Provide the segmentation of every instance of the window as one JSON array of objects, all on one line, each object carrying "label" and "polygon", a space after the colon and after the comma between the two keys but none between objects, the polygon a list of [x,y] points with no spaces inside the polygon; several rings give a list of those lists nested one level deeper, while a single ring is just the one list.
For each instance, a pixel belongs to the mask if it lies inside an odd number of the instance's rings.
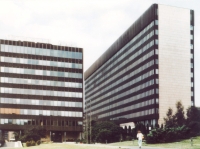
[{"label": "window", "polygon": [[156,70],[156,74],[158,74],[159,73],[157,68]]},{"label": "window", "polygon": [[160,83],[159,82],[158,78],[157,80],[156,78],[156,84]]},{"label": "window", "polygon": [[158,98],[156,98],[156,104],[160,103],[159,102]]},{"label": "window", "polygon": [[193,68],[193,63],[191,63],[191,68]]},{"label": "window", "polygon": [[156,45],[158,45],[158,39],[156,39],[155,42]]},{"label": "window", "polygon": [[155,30],[155,34],[158,35],[158,30]]},{"label": "window", "polygon": [[191,44],[191,49],[193,49],[193,44]]},{"label": "window", "polygon": [[160,93],[159,92],[159,89],[156,89],[156,94]]},{"label": "window", "polygon": [[193,54],[191,52],[191,59],[193,59]]},{"label": "window", "polygon": [[155,20],[155,25],[158,25],[158,20]]},{"label": "window", "polygon": [[159,55],[158,54],[158,49],[155,49],[155,54]]},{"label": "window", "polygon": [[191,106],[194,106],[194,101],[191,101]]},{"label": "window", "polygon": [[193,30],[194,29],[193,25],[190,25],[190,30]]},{"label": "window", "polygon": [[158,59],[156,59],[156,64],[158,64]]}]

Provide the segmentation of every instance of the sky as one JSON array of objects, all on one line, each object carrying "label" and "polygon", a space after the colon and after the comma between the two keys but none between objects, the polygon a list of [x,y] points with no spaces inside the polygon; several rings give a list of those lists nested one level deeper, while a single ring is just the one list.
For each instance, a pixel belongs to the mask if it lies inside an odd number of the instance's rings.
[{"label": "sky", "polygon": [[195,20],[194,37],[195,41],[194,45],[195,53],[195,92],[196,106],[200,106],[200,77],[200,53],[200,31],[200,0],[16,0],[0,0],[0,39],[5,39],[34,41],[47,42],[53,44],[57,44],[65,46],[72,46],[84,48],[84,72],[111,46],[114,41],[118,39],[120,35],[124,33],[152,4],[156,3],[192,9],[195,11]]}]

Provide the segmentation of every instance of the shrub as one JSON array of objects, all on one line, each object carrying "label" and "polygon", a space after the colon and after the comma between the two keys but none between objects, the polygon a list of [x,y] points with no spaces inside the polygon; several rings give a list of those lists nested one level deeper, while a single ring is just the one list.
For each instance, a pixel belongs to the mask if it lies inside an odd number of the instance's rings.
[{"label": "shrub", "polygon": [[85,138],[82,142],[83,143],[85,144],[86,142]]},{"label": "shrub", "polygon": [[35,146],[36,144],[36,142],[32,140],[31,142],[31,146]]},{"label": "shrub", "polygon": [[29,129],[24,131],[23,136],[22,134],[20,138],[19,136],[19,141],[26,142],[32,140],[34,140],[36,143],[36,141],[41,139],[42,138],[46,137],[46,130],[44,128],[40,127],[30,127]]},{"label": "shrub", "polygon": [[154,129],[147,135],[146,140],[147,143],[158,143],[169,142],[173,142],[178,140],[187,138],[187,134],[188,134],[190,130],[187,126],[184,125],[180,127],[164,128],[163,130],[162,128]]},{"label": "shrub", "polygon": [[31,142],[27,141],[26,144],[27,147],[31,146]]},{"label": "shrub", "polygon": [[103,122],[99,122],[95,124],[92,128],[92,142],[98,142],[105,143],[107,140],[107,144],[109,142],[114,142],[119,141],[121,133],[122,133],[122,128],[117,125],[116,124],[112,122],[105,121]]},{"label": "shrub", "polygon": [[75,142],[78,143],[80,142],[80,139],[76,139]]},{"label": "shrub", "polygon": [[132,137],[130,136],[126,136],[126,141],[131,141],[132,139]]},{"label": "shrub", "polygon": [[189,121],[188,127],[190,128],[190,132],[189,136],[192,137],[198,136],[200,133],[200,122],[195,121],[191,121],[190,123]]},{"label": "shrub", "polygon": [[27,141],[26,144],[27,147],[31,146],[35,146],[36,144],[36,142],[32,140],[33,141]]},{"label": "shrub", "polygon": [[39,140],[35,143],[38,145],[42,144],[41,143],[41,141]]}]

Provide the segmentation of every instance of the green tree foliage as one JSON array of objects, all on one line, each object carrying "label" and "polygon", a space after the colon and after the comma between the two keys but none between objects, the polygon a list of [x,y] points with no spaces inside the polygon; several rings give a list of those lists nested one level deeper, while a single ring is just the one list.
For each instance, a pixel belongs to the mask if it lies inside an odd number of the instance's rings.
[{"label": "green tree foliage", "polygon": [[147,143],[160,143],[169,142],[173,142],[178,140],[187,138],[187,134],[188,134],[190,130],[187,126],[183,125],[184,126],[178,127],[180,126],[176,127],[169,128],[167,127],[163,129],[161,128],[154,129],[148,134],[146,139]]},{"label": "green tree foliage", "polygon": [[178,101],[176,104],[177,111],[176,112],[174,116],[175,124],[177,126],[183,126],[186,122],[185,113],[184,112],[184,108],[181,102],[182,101]]},{"label": "green tree foliage", "polygon": [[44,128],[40,127],[32,127],[29,129],[24,131],[24,132],[20,137],[19,132],[15,132],[16,137],[17,135],[16,139],[21,141],[24,142],[31,141],[35,141],[35,142],[41,139],[42,138],[46,137],[46,130]]},{"label": "green tree foliage", "polygon": [[187,125],[190,129],[190,136],[195,136],[199,134],[200,134],[200,111],[195,107],[191,107],[187,109],[187,119],[186,121]]},{"label": "green tree foliage", "polygon": [[138,130],[140,130],[141,131],[143,135],[147,135],[148,131],[148,126],[149,128],[148,124],[146,128],[145,125],[141,123],[138,123],[134,126],[136,127],[132,129],[132,134],[133,138],[138,139],[136,138]]},{"label": "green tree foliage", "polygon": [[173,127],[184,126],[182,125],[186,124],[186,120],[184,110],[184,108],[181,102],[182,101],[178,101],[176,104],[176,109],[177,109],[175,114],[173,116],[173,111],[170,107],[168,110],[165,118],[164,119],[165,127],[169,127],[167,128]]},{"label": "green tree foliage", "polygon": [[173,111],[170,107],[167,112],[165,119],[164,117],[164,122],[166,127],[173,127],[174,125],[174,121],[175,123],[174,118]]},{"label": "green tree foliage", "polygon": [[200,122],[200,112],[196,107],[192,106],[193,107],[189,107],[187,110],[187,123],[192,122],[190,121],[195,121]]},{"label": "green tree foliage", "polygon": [[92,141],[94,142],[98,142],[105,143],[106,141],[109,142],[115,142],[120,140],[120,136],[122,132],[122,128],[117,125],[116,124],[111,122],[106,121],[104,122],[100,122],[95,124],[92,129]]},{"label": "green tree foliage", "polygon": [[152,143],[171,142],[176,141],[181,139],[190,138],[191,136],[195,136],[199,134],[200,134],[200,113],[196,107],[191,107],[187,109],[187,114],[186,112],[187,118],[185,118],[184,108],[181,102],[179,100],[176,104],[176,112],[173,116],[173,112],[171,108],[169,108],[164,119],[165,126],[164,128],[162,124],[161,127],[162,128],[158,128],[154,129],[148,134],[146,139],[148,143]]},{"label": "green tree foliage", "polygon": [[87,141],[88,138],[88,143],[91,143],[89,142],[90,140],[90,126],[91,128],[92,129],[96,123],[96,121],[95,120],[91,120],[91,124],[89,120],[86,125],[86,129],[84,133],[84,135]]}]

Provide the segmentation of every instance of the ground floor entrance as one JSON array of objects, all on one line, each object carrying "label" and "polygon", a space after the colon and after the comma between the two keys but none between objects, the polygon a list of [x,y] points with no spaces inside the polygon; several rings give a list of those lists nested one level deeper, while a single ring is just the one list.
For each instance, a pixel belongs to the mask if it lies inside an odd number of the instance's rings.
[{"label": "ground floor entrance", "polygon": [[51,141],[56,142],[62,142],[62,132],[58,131],[52,131],[51,134]]},{"label": "ground floor entrance", "polygon": [[82,138],[82,133],[80,132],[62,131],[49,131],[49,134],[51,134],[46,137],[49,138],[49,141],[58,142],[73,142],[77,140],[78,139],[82,139],[83,137]]}]

